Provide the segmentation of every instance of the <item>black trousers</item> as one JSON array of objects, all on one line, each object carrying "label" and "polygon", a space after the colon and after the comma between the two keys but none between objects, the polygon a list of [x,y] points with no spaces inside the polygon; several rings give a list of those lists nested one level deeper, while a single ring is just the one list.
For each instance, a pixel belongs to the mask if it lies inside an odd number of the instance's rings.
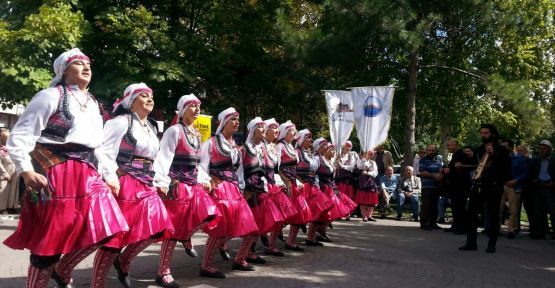
[{"label": "black trousers", "polygon": [[428,226],[433,226],[437,225],[438,209],[438,202],[440,194],[439,188],[422,188],[421,197],[421,201],[420,222],[421,226],[425,227]]},{"label": "black trousers", "polygon": [[[533,190],[535,198],[534,214],[533,218],[534,220],[531,224],[531,236],[541,237],[545,236],[546,232],[555,235],[555,188],[549,187],[544,186],[546,185],[539,184],[533,186],[534,190]],[[548,214],[551,222],[551,232],[548,226],[548,220],[547,222]]]},{"label": "black trousers", "polygon": [[451,192],[451,199],[453,218],[453,223],[451,228],[455,231],[460,232],[466,232],[468,229],[468,218],[466,209],[467,203],[467,199],[469,192],[467,187],[452,186],[450,190]]},{"label": "black trousers", "polygon": [[467,208],[469,228],[467,234],[467,245],[473,246],[477,246],[477,230],[479,222],[478,214],[479,214],[484,206],[485,210],[483,213],[487,214],[485,218],[487,223],[484,224],[487,228],[489,239],[488,246],[492,246],[495,247],[500,228],[500,212],[499,214],[501,197],[503,190],[503,185],[484,185],[479,191],[471,190]]}]

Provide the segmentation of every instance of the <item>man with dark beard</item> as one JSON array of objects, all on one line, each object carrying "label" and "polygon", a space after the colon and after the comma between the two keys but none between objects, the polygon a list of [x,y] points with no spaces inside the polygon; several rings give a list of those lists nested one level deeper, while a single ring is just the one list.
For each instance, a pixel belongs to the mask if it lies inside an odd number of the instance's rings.
[{"label": "man with dark beard", "polygon": [[496,249],[496,243],[500,227],[500,219],[499,215],[500,201],[504,185],[510,179],[510,159],[507,149],[499,145],[498,140],[499,135],[496,127],[490,124],[482,124],[479,130],[480,136],[483,144],[475,150],[475,154],[480,164],[477,169],[476,174],[473,178],[474,182],[470,194],[468,206],[469,223],[469,227],[466,244],[458,249],[464,251],[477,250],[477,235],[478,217],[481,207],[485,206],[486,219],[489,239],[486,253],[495,253]]}]

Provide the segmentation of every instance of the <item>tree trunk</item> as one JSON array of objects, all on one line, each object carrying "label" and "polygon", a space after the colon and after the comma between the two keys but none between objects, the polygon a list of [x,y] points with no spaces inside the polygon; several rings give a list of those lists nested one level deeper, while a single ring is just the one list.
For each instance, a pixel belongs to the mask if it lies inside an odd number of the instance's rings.
[{"label": "tree trunk", "polygon": [[412,166],[414,157],[413,152],[415,144],[415,129],[416,103],[417,83],[418,49],[414,48],[411,52],[409,57],[408,82],[408,93],[406,105],[406,116],[407,114],[405,129],[405,144],[402,169],[407,166]]}]

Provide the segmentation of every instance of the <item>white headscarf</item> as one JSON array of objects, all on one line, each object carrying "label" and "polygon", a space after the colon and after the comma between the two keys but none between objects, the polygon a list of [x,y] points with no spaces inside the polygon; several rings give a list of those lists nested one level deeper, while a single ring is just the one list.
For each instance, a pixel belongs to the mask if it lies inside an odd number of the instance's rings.
[{"label": "white headscarf", "polygon": [[317,153],[318,151],[322,146],[323,145],[327,145],[328,141],[325,138],[321,137],[315,140],[314,139],[313,146],[314,152]]},{"label": "white headscarf", "polygon": [[215,134],[220,134],[228,120],[233,116],[239,115],[239,113],[232,107],[230,107],[219,113],[218,117],[219,123]]},{"label": "white headscarf", "polygon": [[279,130],[278,141],[284,139],[288,131],[295,128],[295,125],[289,120],[284,123],[283,123],[279,126]]},{"label": "white headscarf", "polygon": [[89,57],[84,54],[77,48],[74,48],[61,54],[56,58],[53,64],[53,68],[55,76],[50,83],[50,87],[54,87],[58,85],[62,81],[63,75],[68,66],[73,62],[79,60],[85,60],[90,62]]},{"label": "white headscarf", "polygon": [[350,148],[354,147],[353,146],[352,142],[349,140],[348,139],[344,145]]},{"label": "white headscarf", "polygon": [[246,143],[250,143],[251,142],[255,132],[256,128],[259,124],[264,124],[264,122],[260,117],[256,117],[250,121],[247,126],[248,134],[246,141]]},{"label": "white headscarf", "polygon": [[297,133],[297,138],[296,147],[300,147],[307,137],[312,135],[310,131],[307,129],[303,129]]},{"label": "white headscarf", "polygon": [[279,123],[273,118],[265,120],[264,119],[264,123],[266,130],[270,128],[272,126],[279,127]]},{"label": "white headscarf", "polygon": [[113,105],[113,112],[115,112],[117,108],[121,105],[124,108],[128,110],[130,109],[131,105],[138,95],[139,95],[143,92],[148,93],[152,93],[152,89],[149,87],[144,83],[135,83],[137,84],[132,84],[127,87],[124,92],[122,97],[116,100],[116,101]]},{"label": "white headscarf", "polygon": [[201,101],[193,94],[189,94],[181,97],[178,102],[177,106],[178,116],[179,118],[183,117],[184,111],[187,107],[187,106],[195,104],[201,104]]}]

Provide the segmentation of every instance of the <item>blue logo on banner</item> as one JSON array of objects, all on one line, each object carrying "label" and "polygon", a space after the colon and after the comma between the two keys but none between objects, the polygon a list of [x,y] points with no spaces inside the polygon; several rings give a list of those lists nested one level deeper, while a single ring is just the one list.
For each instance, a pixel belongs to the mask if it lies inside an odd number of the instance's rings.
[{"label": "blue logo on banner", "polygon": [[379,115],[382,111],[383,109],[382,104],[378,98],[373,96],[369,96],[366,100],[364,104],[364,115],[367,117],[375,117]]}]

